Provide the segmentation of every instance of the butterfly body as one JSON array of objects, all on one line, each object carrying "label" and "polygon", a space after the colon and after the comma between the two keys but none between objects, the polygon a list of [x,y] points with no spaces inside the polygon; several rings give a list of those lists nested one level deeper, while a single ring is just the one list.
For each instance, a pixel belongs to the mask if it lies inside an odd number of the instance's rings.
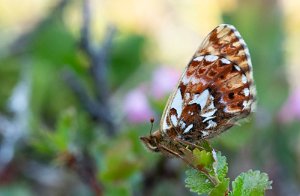
[{"label": "butterfly body", "polygon": [[194,55],[183,73],[175,91],[169,99],[162,116],[159,130],[148,136],[141,138],[148,148],[153,151],[171,151],[169,153],[177,156],[181,153],[180,148],[185,146],[186,143],[195,144],[202,139],[209,139],[221,133],[234,125],[237,120],[244,118],[250,114],[254,107],[255,95],[256,94],[252,74],[252,66],[249,51],[244,41],[237,30],[231,25],[222,24],[217,27],[208,35]]}]

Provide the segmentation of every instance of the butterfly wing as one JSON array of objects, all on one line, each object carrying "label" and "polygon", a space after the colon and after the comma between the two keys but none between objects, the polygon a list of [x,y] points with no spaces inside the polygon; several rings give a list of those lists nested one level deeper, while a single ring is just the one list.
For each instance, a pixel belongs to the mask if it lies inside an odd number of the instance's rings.
[{"label": "butterfly wing", "polygon": [[194,142],[201,138],[207,139],[221,133],[233,125],[239,119],[246,117],[252,110],[255,97],[255,88],[253,83],[252,68],[249,51],[244,41],[237,30],[231,25],[222,24],[215,28],[205,39],[186,68],[173,95],[169,99],[168,103],[164,111],[161,123],[161,132],[171,137],[177,137]]},{"label": "butterfly wing", "polygon": [[[245,42],[239,33],[234,26],[226,24],[222,24],[217,27],[206,37],[201,45],[194,55],[194,57],[210,54],[223,57],[227,59],[240,67],[246,76],[249,81],[253,81],[252,70],[252,64],[250,56],[249,50]],[[255,87],[256,86],[252,85],[253,89],[252,92],[255,93]]]}]

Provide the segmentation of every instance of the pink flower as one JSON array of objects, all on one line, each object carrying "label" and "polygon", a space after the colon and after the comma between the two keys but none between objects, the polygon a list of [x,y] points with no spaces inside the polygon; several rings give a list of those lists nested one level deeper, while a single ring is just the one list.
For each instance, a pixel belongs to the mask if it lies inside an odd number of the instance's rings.
[{"label": "pink flower", "polygon": [[176,70],[172,68],[166,67],[160,67],[153,73],[152,82],[152,94],[155,99],[161,99],[170,94],[175,88],[180,76],[180,73]]},{"label": "pink flower", "polygon": [[289,96],[287,100],[281,109],[278,116],[280,121],[284,123],[289,122],[295,120],[300,120],[300,88],[296,88],[298,89],[293,90]]},{"label": "pink flower", "polygon": [[[132,123],[137,123],[148,122],[151,117],[153,117],[154,113],[151,108],[147,95],[148,90],[144,86],[140,86],[130,91],[125,97],[123,104],[123,110],[125,114],[128,121]],[[161,67],[154,71],[152,78],[151,93],[148,93],[156,99],[161,99],[170,94],[175,88],[177,83],[180,76],[180,73],[174,69],[166,67]]]},{"label": "pink flower", "polygon": [[129,122],[133,123],[137,123],[148,122],[149,120],[153,115],[153,111],[152,111],[145,93],[145,89],[143,87],[139,87],[135,89],[134,89],[128,93],[125,97],[123,105],[123,109],[126,116]]}]

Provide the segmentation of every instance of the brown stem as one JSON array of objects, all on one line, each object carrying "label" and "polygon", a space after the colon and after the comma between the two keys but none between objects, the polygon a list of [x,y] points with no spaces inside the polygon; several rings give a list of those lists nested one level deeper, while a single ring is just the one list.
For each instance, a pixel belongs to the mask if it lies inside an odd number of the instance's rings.
[{"label": "brown stem", "polygon": [[215,186],[219,184],[219,180],[215,177],[210,175],[208,171],[204,168],[197,167],[193,167],[196,169],[200,172],[204,174],[213,184]]},{"label": "brown stem", "polygon": [[62,155],[62,158],[67,167],[71,169],[76,172],[80,179],[90,187],[97,196],[102,196],[103,194],[103,189],[102,185],[98,182],[95,174],[97,173],[96,168],[93,161],[91,156],[85,151],[82,155],[75,155],[71,153],[67,152]]},{"label": "brown stem", "polygon": [[184,155],[181,155],[180,153],[173,150],[163,145],[159,147],[160,149],[165,151],[176,157],[180,158],[182,160],[190,166],[200,172],[207,176],[207,177],[214,185],[215,187],[219,182],[220,181],[216,178],[210,175],[208,171],[204,168],[203,167],[195,166],[193,163],[192,155],[189,153],[193,153],[191,151],[185,148],[181,148],[180,150],[182,151]]}]

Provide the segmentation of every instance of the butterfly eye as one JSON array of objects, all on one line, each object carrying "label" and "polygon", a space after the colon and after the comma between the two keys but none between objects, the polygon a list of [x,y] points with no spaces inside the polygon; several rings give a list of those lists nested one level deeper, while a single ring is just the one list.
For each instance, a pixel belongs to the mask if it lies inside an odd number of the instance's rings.
[{"label": "butterfly eye", "polygon": [[155,152],[159,152],[159,148],[157,146],[150,143],[148,143],[147,146],[149,149]]},{"label": "butterfly eye", "polygon": [[148,137],[142,137],[140,138],[148,149],[152,151],[157,152],[159,151],[159,149],[157,145],[157,140],[155,136],[151,136],[151,135]]}]

